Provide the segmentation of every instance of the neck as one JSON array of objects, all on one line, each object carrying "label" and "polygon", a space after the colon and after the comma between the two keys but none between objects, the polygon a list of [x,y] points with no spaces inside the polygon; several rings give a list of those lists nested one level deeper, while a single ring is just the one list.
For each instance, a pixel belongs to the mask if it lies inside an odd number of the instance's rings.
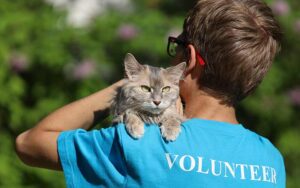
[{"label": "neck", "polygon": [[186,118],[198,118],[212,120],[230,123],[234,124],[238,124],[238,122],[236,118],[235,111],[234,107],[224,105],[219,103],[219,100],[216,99],[212,97],[201,91],[197,92],[193,93],[195,94],[189,96],[189,98],[185,99],[185,114]]}]

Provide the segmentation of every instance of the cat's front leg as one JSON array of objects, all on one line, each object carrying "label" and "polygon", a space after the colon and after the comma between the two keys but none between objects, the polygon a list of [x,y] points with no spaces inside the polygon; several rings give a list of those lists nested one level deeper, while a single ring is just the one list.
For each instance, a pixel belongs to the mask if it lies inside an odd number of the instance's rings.
[{"label": "cat's front leg", "polygon": [[161,125],[160,127],[162,135],[167,141],[175,141],[179,134],[181,130],[181,121],[179,119],[172,117],[170,118],[166,118],[161,121]]},{"label": "cat's front leg", "polygon": [[144,122],[136,115],[134,113],[126,112],[125,115],[124,121],[127,132],[134,138],[137,139],[141,138],[144,134]]},{"label": "cat's front leg", "polygon": [[175,141],[181,130],[181,127],[182,119],[174,116],[172,114],[171,116],[165,115],[161,120],[161,125],[160,127],[162,135],[167,141]]}]

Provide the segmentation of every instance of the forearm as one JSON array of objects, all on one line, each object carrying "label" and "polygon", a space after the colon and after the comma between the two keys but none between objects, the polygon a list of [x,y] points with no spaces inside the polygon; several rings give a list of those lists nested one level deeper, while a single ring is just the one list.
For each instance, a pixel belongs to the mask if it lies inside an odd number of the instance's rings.
[{"label": "forearm", "polygon": [[61,169],[57,152],[57,148],[56,141],[59,134],[63,131],[81,128],[86,129],[90,129],[95,119],[97,119],[96,114],[99,112],[107,110],[110,106],[112,97],[116,94],[116,89],[123,84],[123,80],[116,83],[111,86],[89,96],[69,104],[55,111],[42,120],[34,127],[24,132],[17,137],[16,142],[16,149],[17,153],[23,162],[31,166],[34,166],[52,169]]},{"label": "forearm", "polygon": [[96,116],[107,110],[110,106],[111,101],[112,97],[116,94],[116,89],[122,85],[123,81],[122,80],[102,90],[84,98],[69,104],[55,111],[49,115],[37,124],[33,129],[38,129],[48,131],[53,131],[58,132],[75,129],[82,128],[87,130],[92,127],[93,121],[99,117]]}]

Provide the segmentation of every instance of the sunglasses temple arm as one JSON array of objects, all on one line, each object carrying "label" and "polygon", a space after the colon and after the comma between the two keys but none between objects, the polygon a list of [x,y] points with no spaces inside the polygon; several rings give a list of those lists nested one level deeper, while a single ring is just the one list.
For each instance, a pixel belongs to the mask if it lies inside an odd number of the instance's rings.
[{"label": "sunglasses temple arm", "polygon": [[201,66],[204,66],[205,64],[205,62],[198,52],[196,52],[196,55],[199,62]]}]

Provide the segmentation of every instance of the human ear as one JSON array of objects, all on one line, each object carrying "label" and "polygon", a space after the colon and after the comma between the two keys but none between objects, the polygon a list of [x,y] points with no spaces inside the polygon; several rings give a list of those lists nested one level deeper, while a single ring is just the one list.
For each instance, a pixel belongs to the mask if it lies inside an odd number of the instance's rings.
[{"label": "human ear", "polygon": [[192,72],[192,71],[196,66],[196,61],[197,63],[196,56],[196,51],[193,45],[189,44],[187,47],[187,51],[189,55],[188,54],[187,61],[187,65],[185,71],[185,75],[186,75]]}]

